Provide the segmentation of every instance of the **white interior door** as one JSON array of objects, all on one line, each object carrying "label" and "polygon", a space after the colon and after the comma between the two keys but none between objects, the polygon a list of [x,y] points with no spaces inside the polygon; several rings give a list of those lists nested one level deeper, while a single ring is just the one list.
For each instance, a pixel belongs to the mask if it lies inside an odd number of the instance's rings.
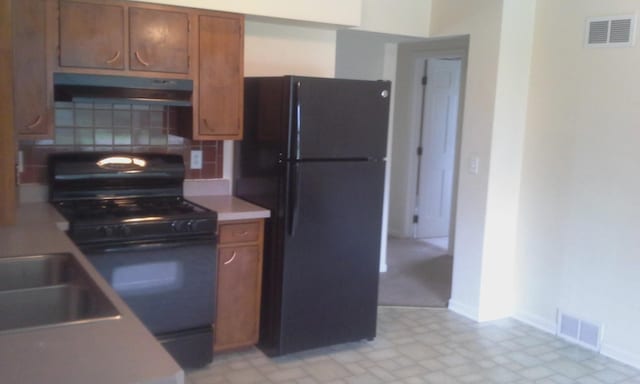
[{"label": "white interior door", "polygon": [[418,174],[417,203],[416,211],[417,215],[416,232],[416,238],[449,237],[451,213],[452,193],[455,155],[460,82],[461,61],[454,59],[428,59],[426,67],[427,84],[424,94],[421,142],[422,152]]}]

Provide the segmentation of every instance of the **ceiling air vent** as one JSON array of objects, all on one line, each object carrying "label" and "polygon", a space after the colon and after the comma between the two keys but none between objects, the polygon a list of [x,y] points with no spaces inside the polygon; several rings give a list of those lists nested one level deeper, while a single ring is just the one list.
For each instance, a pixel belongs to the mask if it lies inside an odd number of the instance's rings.
[{"label": "ceiling air vent", "polygon": [[588,47],[624,47],[634,45],[635,41],[635,33],[636,15],[626,16],[596,17],[587,19],[585,45]]}]

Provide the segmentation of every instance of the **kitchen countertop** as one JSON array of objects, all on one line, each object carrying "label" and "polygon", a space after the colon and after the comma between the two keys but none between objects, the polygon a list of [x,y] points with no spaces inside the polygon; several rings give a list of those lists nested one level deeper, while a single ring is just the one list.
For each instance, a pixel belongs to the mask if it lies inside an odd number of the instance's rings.
[{"label": "kitchen countertop", "polygon": [[[0,332],[0,375],[4,384],[57,383],[72,384],[76,383],[109,384],[117,383],[184,384],[184,372],[99,274],[63,231],[68,229],[68,222],[47,202],[21,203],[18,208],[16,225],[0,228],[0,257],[66,252],[72,253],[116,307],[121,314],[121,318],[94,321],[81,324],[65,325],[11,332]],[[246,220],[270,217],[270,211],[229,195],[212,196],[185,196],[189,200],[218,212],[218,221]]]},{"label": "kitchen countertop", "polygon": [[130,310],[62,231],[67,222],[47,203],[20,204],[17,225],[0,228],[0,257],[66,252],[72,253],[120,312],[121,317],[117,319],[108,319],[70,325],[59,325],[50,327],[0,333],[0,373],[2,383],[13,384],[46,383],[59,384],[90,383],[94,384],[133,383],[161,384],[184,383],[184,372]]},{"label": "kitchen countertop", "polygon": [[185,196],[185,198],[195,203],[217,212],[219,221],[247,220],[251,219],[266,218],[270,217],[270,211],[230,195],[217,195],[215,196]]}]

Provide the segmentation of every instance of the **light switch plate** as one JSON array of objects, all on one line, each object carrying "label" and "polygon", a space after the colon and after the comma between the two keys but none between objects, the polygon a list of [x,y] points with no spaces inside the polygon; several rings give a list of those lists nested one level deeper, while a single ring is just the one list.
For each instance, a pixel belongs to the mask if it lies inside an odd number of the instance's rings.
[{"label": "light switch plate", "polygon": [[193,169],[202,169],[202,150],[193,150],[191,151],[190,168]]},{"label": "light switch plate", "polygon": [[470,174],[474,175],[478,175],[479,171],[479,157],[476,155],[472,155],[469,159],[469,166],[468,170]]}]

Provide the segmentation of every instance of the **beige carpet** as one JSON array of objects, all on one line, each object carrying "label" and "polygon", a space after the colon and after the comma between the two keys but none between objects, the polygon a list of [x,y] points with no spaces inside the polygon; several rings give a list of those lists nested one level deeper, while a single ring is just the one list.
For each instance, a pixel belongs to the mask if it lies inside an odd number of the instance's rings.
[{"label": "beige carpet", "polygon": [[388,242],[387,263],[388,271],[380,275],[379,300],[379,305],[400,306],[433,307],[446,307],[451,294],[451,286],[452,256],[447,255],[447,250],[418,240],[389,237]]}]

